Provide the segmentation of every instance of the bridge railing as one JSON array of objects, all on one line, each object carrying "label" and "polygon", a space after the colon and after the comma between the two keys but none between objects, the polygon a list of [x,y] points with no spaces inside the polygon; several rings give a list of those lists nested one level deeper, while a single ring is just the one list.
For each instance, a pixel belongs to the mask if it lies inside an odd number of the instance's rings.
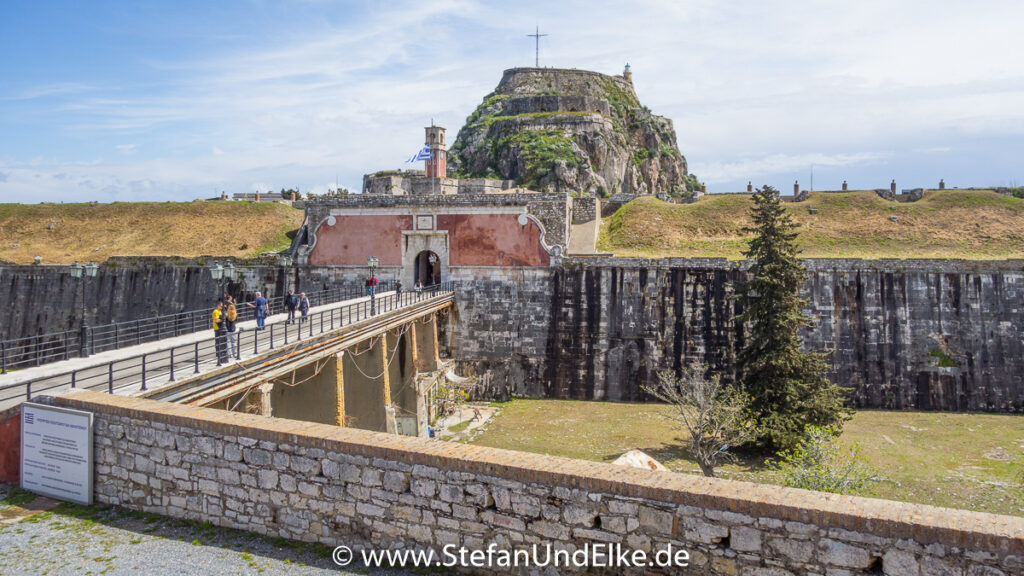
[{"label": "bridge railing", "polygon": [[454,282],[448,282],[425,288],[421,291],[403,291],[401,295],[391,294],[313,313],[290,324],[278,321],[267,324],[264,330],[239,330],[237,351],[229,357],[221,346],[226,345],[226,339],[218,337],[157,351],[139,354],[72,371],[0,387],[0,409],[42,394],[66,388],[79,388],[113,393],[126,386],[137,386],[143,391],[155,384],[171,382],[200,373],[202,367],[220,366],[247,357],[251,357],[361,321],[368,318],[454,291]]},{"label": "bridge railing", "polygon": [[[197,310],[87,327],[83,329],[69,330],[0,341],[0,373],[6,373],[10,370],[40,365],[122,348],[205,330],[211,327],[212,307]],[[350,299],[366,295],[365,288],[346,287],[306,293],[312,307]],[[284,296],[268,299],[268,315],[284,312]],[[254,318],[255,310],[243,303],[237,303],[238,321],[246,321]],[[380,282],[377,291],[384,292],[394,290],[394,281]]]}]

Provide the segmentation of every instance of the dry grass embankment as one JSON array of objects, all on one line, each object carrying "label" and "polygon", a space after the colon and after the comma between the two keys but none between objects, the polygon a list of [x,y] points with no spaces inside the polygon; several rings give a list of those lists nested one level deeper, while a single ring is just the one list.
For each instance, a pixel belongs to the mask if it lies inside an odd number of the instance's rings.
[{"label": "dry grass embankment", "polygon": [[69,264],[76,260],[101,262],[116,255],[193,257],[207,255],[218,256],[251,257],[265,251],[280,250],[288,246],[290,234],[301,225],[304,212],[282,204],[239,202],[166,202],[151,202],[98,204],[0,204],[0,259],[20,264],[32,263],[34,256],[42,256],[44,264]]},{"label": "dry grass embankment", "polygon": [[[988,512],[1024,516],[1024,415],[1007,415],[863,410],[856,412],[852,420],[845,425],[841,443],[861,446],[862,454],[877,472],[878,480],[856,494],[887,499]],[[472,440],[472,444],[597,461],[610,462],[629,449],[642,449],[674,471],[701,474],[681,439],[685,433],[661,416],[671,411],[667,405],[557,400],[516,399],[509,402],[494,404],[502,409]],[[782,483],[779,474],[760,458],[749,458],[718,468],[721,477],[770,484]]]},{"label": "dry grass embankment", "polygon": [[[937,258],[1000,259],[1024,257],[1024,200],[983,190],[925,191],[924,198],[917,202],[901,203],[884,200],[872,191],[858,191],[842,193],[812,193],[806,202],[786,204],[787,209],[800,224],[798,241],[804,258]],[[747,239],[741,229],[749,224],[750,195],[706,195],[693,204],[681,205],[666,203],[653,198],[641,198],[626,205],[603,223],[598,245],[600,249],[627,257],[722,257],[741,260]]]}]

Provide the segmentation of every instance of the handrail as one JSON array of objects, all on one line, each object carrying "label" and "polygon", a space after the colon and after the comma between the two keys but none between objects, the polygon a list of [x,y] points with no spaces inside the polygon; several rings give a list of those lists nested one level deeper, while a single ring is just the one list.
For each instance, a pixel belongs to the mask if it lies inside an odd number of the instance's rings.
[{"label": "handrail", "polygon": [[[219,336],[163,350],[143,353],[72,371],[0,387],[0,408],[11,401],[30,400],[33,396],[67,387],[107,391],[111,393],[124,386],[139,385],[143,391],[158,381],[172,382],[187,374],[199,374],[201,366],[220,365],[225,364],[223,348],[218,355],[218,347],[226,344],[225,340]],[[357,322],[454,291],[455,283],[450,281],[425,288],[421,291],[403,291],[400,296],[394,293],[378,298],[373,298],[313,313],[291,324],[279,322],[268,323],[265,330],[256,329],[239,331],[237,351],[233,359],[258,356],[261,352],[317,336]]]},{"label": "handrail", "polygon": [[[35,366],[89,355],[139,344],[201,331],[210,328],[210,317],[213,307],[196,310],[124,321],[70,330],[4,340],[0,341],[0,374],[4,374],[13,369]],[[365,288],[351,286],[306,293],[311,307],[346,300],[365,295]],[[253,319],[256,311],[242,303],[237,304],[239,322]],[[268,315],[283,310],[284,296],[268,299]],[[394,280],[380,282],[376,290],[383,293],[394,289]]]}]

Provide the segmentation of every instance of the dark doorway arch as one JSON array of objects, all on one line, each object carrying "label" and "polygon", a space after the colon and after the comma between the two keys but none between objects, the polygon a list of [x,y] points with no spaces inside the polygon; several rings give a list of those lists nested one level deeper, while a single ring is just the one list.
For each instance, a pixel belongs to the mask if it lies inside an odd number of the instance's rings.
[{"label": "dark doorway arch", "polygon": [[441,265],[440,258],[433,251],[425,250],[416,255],[414,266],[414,283],[419,282],[424,287],[435,285],[441,283]]}]

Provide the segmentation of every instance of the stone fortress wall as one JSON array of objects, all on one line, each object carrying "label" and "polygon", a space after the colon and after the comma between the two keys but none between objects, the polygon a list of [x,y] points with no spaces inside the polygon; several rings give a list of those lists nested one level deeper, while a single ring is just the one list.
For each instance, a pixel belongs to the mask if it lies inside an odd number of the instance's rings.
[{"label": "stone fortress wall", "polygon": [[[739,263],[715,259],[666,259],[564,258],[553,267],[509,267],[463,266],[450,269],[450,278],[458,282],[456,321],[449,335],[452,355],[464,371],[481,375],[488,397],[523,396],[630,400],[641,399],[640,385],[653,382],[656,372],[699,362],[730,377],[742,335],[734,320],[731,282],[744,277]],[[833,380],[852,389],[857,407],[1024,412],[1024,261],[929,261],[809,260],[810,277],[804,291],[816,327],[805,333],[807,348],[830,352]],[[85,285],[90,325],[213,306],[218,288],[203,267],[126,263],[105,267]],[[70,277],[66,266],[0,267],[0,299],[10,303],[12,313],[0,316],[0,335],[10,338],[78,327],[82,295],[80,282]],[[284,267],[266,264],[240,268],[242,277],[232,285],[248,294],[258,289],[270,297],[281,296],[289,282],[304,291],[363,285],[365,266]],[[384,266],[377,271],[385,281],[394,277],[401,268]]]},{"label": "stone fortress wall", "polygon": [[549,246],[568,244],[569,209],[568,194],[519,193],[482,194],[462,193],[449,195],[421,196],[356,195],[313,198],[306,205],[306,221],[309,225],[309,243],[311,247],[315,244],[316,227],[329,217],[332,209],[353,209],[398,208],[407,210],[411,213],[430,213],[432,209],[458,208],[475,209],[486,214],[489,208],[525,206],[526,213],[538,219],[544,227],[544,241]]},{"label": "stone fortress wall", "polygon": [[[466,195],[497,194],[519,191],[513,180],[500,180],[480,178],[439,178],[433,179],[427,178],[423,170],[396,170],[373,173],[364,175],[363,194],[372,195],[416,195],[420,196],[465,194]],[[340,198],[345,196],[336,196],[331,198]]]},{"label": "stone fortress wall", "polygon": [[[573,552],[586,544],[617,544],[630,551],[687,550],[688,568],[668,569],[668,573],[770,576],[801,574],[853,574],[1006,576],[1024,571],[1024,519],[662,472],[444,442],[79,391],[52,400],[57,405],[95,413],[96,501],[105,504],[328,546],[430,548],[440,555],[446,545],[484,550],[492,543],[503,551],[535,544]],[[507,574],[509,568],[475,568],[482,573]],[[573,570],[548,568],[544,574],[568,573]]]},{"label": "stone fortress wall", "polygon": [[[519,396],[633,401],[645,399],[641,386],[655,383],[657,371],[699,364],[733,379],[736,355],[742,344],[742,327],[736,325],[731,283],[745,277],[740,264],[722,259],[665,259],[565,258],[559,268],[459,277],[453,351],[465,370],[480,375],[488,398]],[[831,380],[852,389],[852,400],[857,407],[934,410],[1024,412],[1024,262],[917,261],[810,260],[810,279],[803,291],[814,327],[804,333],[806,349],[830,352]]]},{"label": "stone fortress wall", "polygon": [[611,76],[589,70],[549,68],[519,67],[505,70],[496,92],[500,94],[508,94],[515,96],[521,92],[525,94],[534,94],[538,89],[561,94],[589,94],[599,85],[605,82],[613,82],[618,89],[626,92],[637,100],[637,96],[632,82],[621,75]]},{"label": "stone fortress wall", "polygon": [[583,113],[588,112],[606,116],[611,115],[611,109],[607,100],[586,96],[549,95],[551,96],[521,96],[509,98],[501,101],[501,116],[508,116],[555,112],[576,112]]}]

